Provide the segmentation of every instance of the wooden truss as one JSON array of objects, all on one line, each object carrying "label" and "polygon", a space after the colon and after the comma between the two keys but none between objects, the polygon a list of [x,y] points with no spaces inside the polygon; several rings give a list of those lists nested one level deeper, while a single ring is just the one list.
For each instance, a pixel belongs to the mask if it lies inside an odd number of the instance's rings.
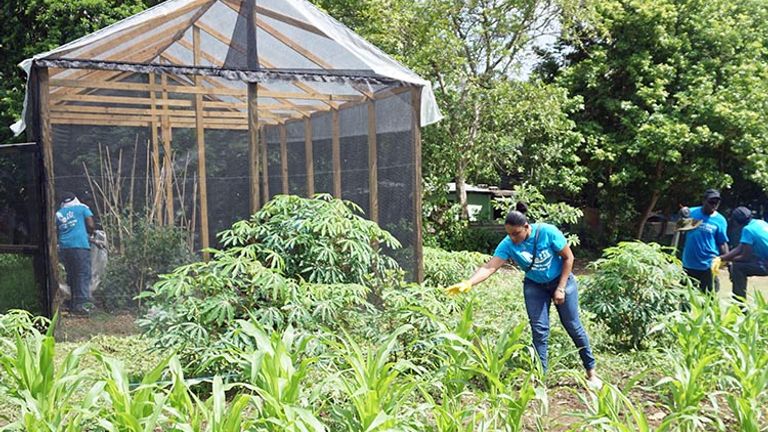
[{"label": "wooden truss", "polygon": [[[231,83],[223,79],[201,75],[187,76],[166,73],[148,74],[103,70],[50,68],[41,70],[39,77],[42,147],[48,178],[53,178],[52,125],[79,125],[145,127],[151,130],[151,154],[156,190],[164,189],[165,211],[156,222],[173,224],[174,220],[172,175],[173,129],[194,128],[197,144],[201,247],[209,248],[207,180],[205,168],[205,130],[219,129],[248,131],[249,141],[251,211],[255,212],[270,196],[264,126],[279,127],[282,193],[288,193],[288,175],[286,125],[301,121],[305,134],[307,194],[315,194],[311,116],[330,113],[332,129],[333,196],[342,197],[339,114],[344,109],[366,105],[368,113],[369,218],[377,222],[379,217],[377,162],[377,125],[375,101],[401,93],[411,92],[413,106],[413,142],[415,146],[414,209],[421,209],[421,158],[419,124],[420,88],[408,86],[397,86],[376,92],[362,85],[352,85],[348,94],[333,94],[319,90],[310,83],[297,80],[289,81],[292,91],[277,90],[265,84]],[[131,63],[181,65],[185,64],[168,49],[172,46],[192,52],[193,64],[184,66],[223,67],[223,61],[203,49],[201,33],[245,55],[246,47],[199,20],[209,8],[219,1],[242,16],[241,0],[199,0],[172,13],[137,26],[111,41],[79,52],[77,57],[100,56],[105,60]],[[332,70],[331,65],[263,20],[252,17],[257,27],[322,70]],[[315,26],[258,5],[255,15],[262,15],[321,37],[328,37]],[[150,29],[164,24],[168,27],[153,40],[141,40],[140,47],[125,45],[133,39],[139,39]],[[416,233],[417,281],[422,279],[420,217],[416,217]],[[264,70],[275,69],[274,61],[260,53],[259,66]],[[53,196],[53,185],[49,182],[49,196]],[[184,37],[190,30],[192,42]]]}]

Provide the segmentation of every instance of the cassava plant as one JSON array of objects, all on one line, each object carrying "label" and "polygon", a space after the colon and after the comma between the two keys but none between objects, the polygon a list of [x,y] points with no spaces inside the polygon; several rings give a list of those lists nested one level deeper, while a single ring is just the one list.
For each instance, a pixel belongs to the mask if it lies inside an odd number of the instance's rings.
[{"label": "cassava plant", "polygon": [[451,285],[458,281],[466,279],[472,275],[476,268],[486,262],[490,257],[481,253],[464,251],[458,252],[453,252],[431,247],[424,247],[424,285],[435,287],[443,287]]},{"label": "cassava plant", "polygon": [[606,325],[610,334],[619,345],[634,347],[640,347],[653,326],[666,315],[678,309],[682,297],[691,284],[682,269],[680,262],[660,245],[654,243],[630,242],[622,242],[616,246],[605,249],[602,258],[589,265],[594,271],[592,276],[586,280],[586,286],[582,298],[582,303],[585,309],[595,314],[596,320]]},{"label": "cassava plant", "polygon": [[[268,268],[257,260],[259,245],[251,244],[213,252],[211,261],[195,263],[177,268],[172,274],[162,275],[151,291],[142,294],[150,307],[148,313],[138,321],[144,332],[156,338],[155,350],[176,349],[187,370],[208,373],[227,369],[221,352],[232,344],[242,340],[236,332],[235,320],[252,318],[266,329],[281,330],[291,325],[297,328],[317,329],[322,326],[336,327],[347,324],[357,316],[343,311],[366,309],[367,287],[351,284],[319,285],[300,282],[282,275],[279,268]],[[274,266],[277,260],[270,260]]]},{"label": "cassava plant", "polygon": [[277,195],[248,220],[235,223],[231,229],[220,233],[221,242],[226,247],[258,245],[255,258],[267,265],[279,268],[286,277],[316,283],[344,283],[367,284],[383,275],[388,271],[399,268],[394,259],[382,253],[381,248],[397,249],[401,245],[390,233],[380,228],[377,224],[362,217],[360,208],[352,202],[335,199],[326,194],[320,194],[311,199],[288,195]]}]

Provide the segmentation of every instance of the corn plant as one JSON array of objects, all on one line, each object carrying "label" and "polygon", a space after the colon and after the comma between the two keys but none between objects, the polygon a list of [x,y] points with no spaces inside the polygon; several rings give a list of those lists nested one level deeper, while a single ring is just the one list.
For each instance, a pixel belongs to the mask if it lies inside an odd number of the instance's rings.
[{"label": "corn plant", "polygon": [[768,343],[768,337],[761,334],[760,314],[751,314],[744,317],[734,331],[724,330],[730,339],[723,346],[727,375],[726,379],[739,394],[727,394],[726,399],[740,426],[741,430],[760,430],[756,427],[763,422],[763,412],[762,408],[768,400],[768,353],[764,348]]},{"label": "corn plant", "polygon": [[693,361],[690,365],[682,364],[677,364],[673,373],[663,378],[657,382],[656,386],[665,389],[669,392],[669,400],[667,407],[670,413],[660,425],[659,430],[678,430],[684,432],[704,429],[713,420],[702,413],[702,401],[710,394],[711,386],[705,373],[716,361],[718,354],[711,354]]},{"label": "corn plant", "polygon": [[457,396],[463,392],[476,373],[470,366],[471,351],[465,348],[476,335],[473,321],[474,311],[474,299],[470,299],[464,309],[461,317],[452,331],[447,329],[436,337],[437,341],[435,348],[441,366],[442,384],[449,397]]},{"label": "corn plant", "polygon": [[623,390],[610,383],[605,383],[597,392],[591,392],[586,396],[579,394],[580,398],[587,408],[586,413],[578,414],[582,419],[581,430],[613,432],[649,432],[653,430],[642,408],[634,405],[626,395],[632,387],[635,377]]},{"label": "corn plant", "polygon": [[255,349],[248,351],[234,349],[226,355],[230,358],[230,362],[239,366],[247,380],[245,387],[255,392],[261,398],[260,417],[257,423],[270,430],[286,430],[290,429],[320,431],[326,430],[324,426],[313,413],[301,406],[303,381],[316,358],[310,357],[301,358],[305,352],[308,344],[312,341],[310,337],[301,336],[290,326],[282,333],[273,332],[270,336],[260,327],[252,322],[241,320],[237,322],[242,332],[255,340]]},{"label": "corn plant", "polygon": [[191,390],[192,382],[185,380],[182,368],[177,359],[175,358],[170,361],[169,368],[173,383],[167,398],[166,411],[170,419],[168,429],[181,432],[239,432],[252,427],[253,421],[245,417],[245,412],[253,400],[252,396],[245,394],[236,394],[228,405],[227,400],[227,392],[236,388],[239,384],[224,384],[222,377],[217,375],[213,377],[211,395],[209,399],[204,402]]},{"label": "corn plant", "polygon": [[417,412],[424,413],[427,418],[421,429],[427,429],[436,432],[473,432],[478,420],[482,415],[481,411],[476,405],[467,403],[464,399],[470,396],[467,394],[462,394],[454,396],[449,396],[445,394],[441,395],[439,404],[432,395],[420,386],[417,386],[426,402],[417,408]]},{"label": "corn plant", "polygon": [[[455,333],[445,333],[439,336],[444,342],[448,357],[459,362],[447,365],[451,368],[455,368],[473,375],[482,377],[486,383],[486,388],[492,396],[502,393],[506,393],[509,377],[505,376],[510,372],[509,364],[514,357],[518,357],[524,360],[529,359],[528,344],[521,341],[523,333],[526,327],[526,323],[522,322],[507,329],[495,340],[489,337],[483,337],[461,330],[463,334],[471,335],[472,339],[465,338]],[[534,361],[527,361],[526,363],[530,370],[535,368]]]},{"label": "corn plant", "polygon": [[[523,377],[518,386],[517,390],[513,394],[511,386],[507,386],[506,392],[496,395],[492,400],[501,409],[500,411],[503,415],[504,430],[511,432],[518,432],[524,430],[523,419],[528,409],[535,400],[539,401],[541,409],[545,414],[548,410],[548,396],[545,388],[540,386],[536,386],[536,380],[535,373],[528,370],[517,369],[516,374]],[[542,415],[536,416],[537,421],[541,421]],[[543,430],[543,426],[539,424],[539,430]]]},{"label": "corn plant", "polygon": [[414,366],[410,362],[403,360],[392,362],[390,358],[396,346],[398,336],[410,330],[410,325],[404,325],[389,335],[374,348],[366,351],[345,332],[345,336],[337,340],[328,340],[329,345],[336,349],[342,369],[338,374],[338,378],[351,407],[334,409],[334,414],[347,431],[384,431],[403,426],[406,422],[398,415],[412,393],[415,383],[412,379],[401,377],[401,373],[406,370],[413,370]]},{"label": "corn plant", "polygon": [[80,368],[80,361],[89,348],[83,345],[69,353],[61,366],[57,368],[55,364],[55,341],[53,335],[56,321],[55,317],[45,335],[41,334],[33,328],[29,329],[29,336],[23,337],[16,333],[14,349],[0,352],[0,365],[5,373],[5,381],[8,385],[7,393],[14,404],[20,408],[20,419],[7,427],[11,429],[19,427],[26,431],[80,431],[98,414],[97,405],[102,393],[103,383],[88,384],[89,370]]},{"label": "corn plant", "polygon": [[105,370],[103,378],[104,390],[108,404],[105,412],[97,423],[107,431],[118,432],[139,432],[152,431],[163,426],[165,422],[164,411],[168,396],[157,383],[160,379],[170,360],[170,358],[161,362],[144,377],[142,381],[136,388],[132,389],[124,364],[119,360],[96,353]]}]

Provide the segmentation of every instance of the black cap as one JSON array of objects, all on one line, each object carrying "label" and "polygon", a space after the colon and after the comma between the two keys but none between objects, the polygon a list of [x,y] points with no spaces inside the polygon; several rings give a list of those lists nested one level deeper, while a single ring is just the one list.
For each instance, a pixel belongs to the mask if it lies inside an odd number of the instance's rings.
[{"label": "black cap", "polygon": [[63,192],[61,196],[61,202],[62,204],[67,203],[75,199],[76,197],[74,193],[70,192]]},{"label": "black cap", "polygon": [[721,199],[720,193],[718,190],[714,189],[707,189],[704,194],[704,200],[717,199]]},{"label": "black cap", "polygon": [[752,217],[752,211],[746,207],[740,206],[733,210],[731,214],[732,219],[740,225],[744,225],[750,221]]}]

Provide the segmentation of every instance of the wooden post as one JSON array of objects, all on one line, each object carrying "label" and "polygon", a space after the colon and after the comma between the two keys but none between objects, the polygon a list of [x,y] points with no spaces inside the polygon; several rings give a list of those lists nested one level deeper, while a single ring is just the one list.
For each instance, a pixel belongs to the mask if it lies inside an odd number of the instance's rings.
[{"label": "wooden post", "polygon": [[280,153],[281,167],[281,171],[282,193],[286,195],[290,193],[289,188],[288,173],[287,146],[287,131],[284,123],[279,126]]},{"label": "wooden post", "polygon": [[311,197],[315,194],[314,183],[314,174],[313,151],[313,134],[311,118],[309,117],[305,117],[304,122],[305,144],[305,163],[307,179],[306,178],[307,196]]},{"label": "wooden post", "polygon": [[173,183],[172,140],[172,130],[168,111],[169,107],[168,103],[167,76],[164,72],[161,77],[163,108],[163,114],[161,122],[164,152],[164,160],[163,164],[165,177],[165,199],[166,219],[167,225],[174,225],[174,206]]},{"label": "wooden post", "polygon": [[335,109],[332,109],[332,159],[333,181],[333,195],[337,198],[342,198],[341,177],[341,168],[340,145],[340,126],[339,111]]},{"label": "wooden post", "polygon": [[248,118],[250,173],[250,190],[251,214],[255,213],[261,208],[260,193],[259,140],[259,127],[258,104],[258,85],[255,83],[248,83]]},{"label": "wooden post", "polygon": [[40,141],[43,160],[45,205],[45,219],[47,243],[46,252],[48,259],[47,302],[46,308],[51,312],[51,316],[58,311],[59,304],[58,259],[57,247],[58,239],[55,220],[56,202],[54,182],[53,145],[52,129],[49,108],[49,97],[50,93],[49,82],[49,70],[45,68],[38,69],[40,133]]},{"label": "wooden post", "polygon": [[377,223],[379,222],[378,193],[377,150],[377,128],[375,102],[372,99],[368,104],[368,160],[369,182],[369,216],[371,220]]},{"label": "wooden post", "polygon": [[424,278],[423,252],[422,237],[422,153],[420,127],[421,93],[422,87],[413,87],[411,91],[412,119],[412,131],[414,155],[414,175],[413,179],[414,183],[413,200],[414,222],[414,257],[416,261],[415,275],[415,281],[419,283],[423,282]]},{"label": "wooden post", "polygon": [[[153,205],[155,220],[158,225],[162,225],[163,221],[163,217],[161,209],[162,205],[161,179],[160,180],[161,170],[159,152],[159,145],[158,128],[156,104],[156,95],[154,90],[150,90],[150,96],[151,104],[150,108],[151,122],[150,126],[151,130],[151,136],[153,172],[154,196]],[[148,82],[151,89],[155,84],[155,73],[148,73]]]},{"label": "wooden post", "polygon": [[263,188],[262,186],[263,194],[263,200],[265,204],[269,201],[270,197],[269,183],[268,160],[268,145],[266,137],[266,133],[263,126],[260,132],[260,139],[262,158]]},{"label": "wooden post", "polygon": [[[195,117],[198,164],[198,179],[200,204],[200,230],[202,255],[205,261],[210,260],[210,254],[204,250],[210,247],[208,215],[207,196],[207,179],[206,166],[205,143],[205,134],[203,104],[203,96],[200,92],[195,95]],[[194,64],[199,66],[200,62],[201,44],[199,27],[193,25]],[[202,86],[201,77],[196,74],[194,78],[196,87]]]}]

